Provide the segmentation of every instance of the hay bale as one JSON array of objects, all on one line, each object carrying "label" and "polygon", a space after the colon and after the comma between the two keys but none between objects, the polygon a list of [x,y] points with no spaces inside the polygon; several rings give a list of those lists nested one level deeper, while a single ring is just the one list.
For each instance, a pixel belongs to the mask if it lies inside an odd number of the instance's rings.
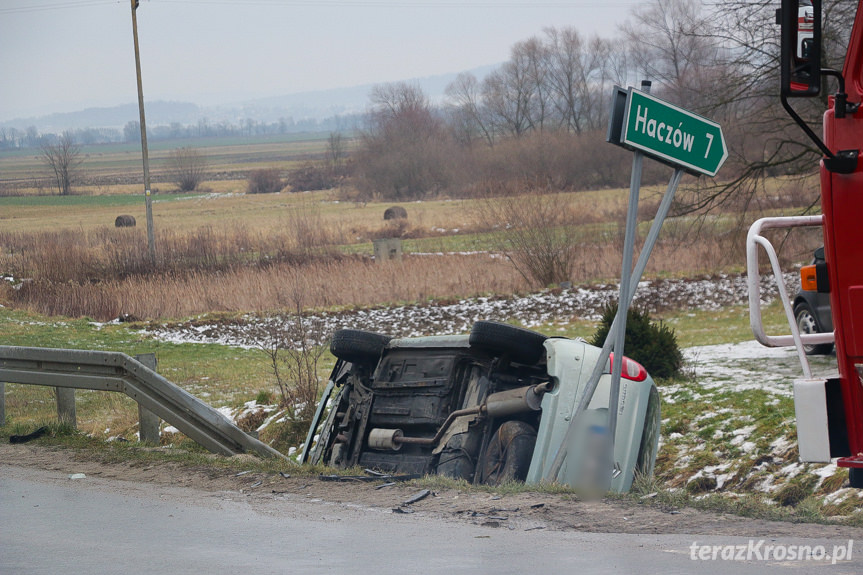
[{"label": "hay bale", "polygon": [[136,227],[136,219],[131,215],[119,215],[115,220],[115,227]]},{"label": "hay bale", "polygon": [[404,219],[407,218],[407,212],[405,208],[401,206],[393,206],[386,209],[384,213],[384,220]]}]

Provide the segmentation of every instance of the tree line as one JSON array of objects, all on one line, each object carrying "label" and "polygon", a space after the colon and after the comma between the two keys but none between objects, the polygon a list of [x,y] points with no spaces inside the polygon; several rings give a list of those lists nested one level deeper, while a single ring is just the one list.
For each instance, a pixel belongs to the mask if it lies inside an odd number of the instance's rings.
[{"label": "tree line", "polygon": [[[717,180],[703,178],[693,186],[697,191],[691,204],[681,208],[691,210],[714,207],[732,199],[744,202],[763,189],[767,177],[815,172],[820,154],[792,122],[779,104],[779,28],[775,23],[775,0],[730,0],[708,5],[698,0],[651,0],[634,8],[614,38],[587,37],[572,27],[552,27],[513,45],[509,59],[484,78],[462,73],[447,87],[445,103],[434,106],[416,85],[401,83],[375,87],[370,96],[370,109],[356,156],[356,184],[362,194],[397,199],[412,199],[440,193],[468,195],[537,189],[581,189],[626,185],[625,154],[604,142],[612,85],[637,85],[640,80],[652,81],[652,94],[721,122],[730,148],[730,158]],[[856,4],[839,0],[824,0],[824,64],[840,70]],[[817,126],[832,85],[820,101],[795,101],[799,114]],[[666,172],[654,165],[645,175],[647,183],[667,179]]]},{"label": "tree line", "polygon": [[[203,117],[194,124],[183,124],[176,122],[160,125],[147,126],[148,141],[165,141],[198,138],[233,137],[270,135],[306,132],[351,131],[361,122],[362,114],[345,114],[322,119],[307,118],[303,119],[283,118],[273,122],[263,122],[248,117],[233,122],[225,120],[211,121]],[[40,133],[36,126],[30,126],[23,130],[13,127],[0,127],[0,149],[40,148],[47,144],[56,145],[64,137],[71,138],[77,145],[92,145],[118,143],[140,143],[140,125],[138,121],[129,121],[121,128],[84,128],[65,130],[59,133],[50,132]]]},{"label": "tree line", "polygon": [[[684,209],[697,210],[755,197],[769,177],[814,172],[820,154],[782,110],[778,97],[779,28],[775,24],[775,0],[729,0],[708,6],[699,0],[651,0],[634,8],[614,37],[586,36],[571,26],[551,27],[512,46],[509,59],[483,78],[461,73],[447,88],[445,100],[433,103],[415,83],[380,84],[371,90],[367,111],[362,118],[337,118],[342,129],[346,122],[362,125],[352,157],[336,170],[324,161],[320,169],[305,165],[298,186],[338,184],[355,190],[361,199],[413,200],[437,195],[462,196],[503,195],[535,190],[574,190],[624,186],[628,182],[627,153],[604,142],[612,85],[637,85],[641,79],[651,80],[653,94],[722,123],[731,155],[718,180],[703,178],[693,185],[697,193]],[[237,124],[201,120],[195,125],[156,126],[149,131],[154,139],[280,133],[289,128],[285,120],[269,123],[246,119]],[[824,0],[824,65],[841,68],[856,4],[840,0]],[[13,133],[0,128],[0,145],[60,145],[65,138],[79,143],[85,134],[76,132],[40,137],[35,128]],[[820,100],[794,102],[799,113],[815,125],[819,122],[830,88]],[[668,177],[666,168],[650,162],[645,171],[646,183],[658,183]],[[124,141],[138,141],[138,122],[128,122],[121,137]],[[109,137],[101,132],[86,132],[90,138]]]}]

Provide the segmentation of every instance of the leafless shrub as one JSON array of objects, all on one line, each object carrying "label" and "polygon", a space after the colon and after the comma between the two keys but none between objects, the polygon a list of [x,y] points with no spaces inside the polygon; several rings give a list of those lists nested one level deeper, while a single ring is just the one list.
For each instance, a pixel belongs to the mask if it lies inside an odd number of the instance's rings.
[{"label": "leafless shrub", "polygon": [[172,151],[168,156],[167,171],[168,177],[177,185],[180,191],[188,192],[196,190],[205,177],[207,168],[206,158],[196,149],[189,147],[182,147]]},{"label": "leafless shrub", "polygon": [[281,253],[283,257],[288,255],[292,261],[297,261],[297,255],[305,260],[327,254],[329,246],[339,242],[340,238],[338,232],[325,225],[319,210],[313,205],[303,205],[289,211],[286,216],[285,230],[293,240],[289,248],[289,253]]},{"label": "leafless shrub", "polygon": [[534,286],[543,287],[572,279],[574,258],[579,248],[579,235],[574,223],[577,218],[566,196],[558,193],[545,194],[534,191],[521,196],[489,199],[479,204],[480,219],[488,223],[498,222],[499,228],[497,247],[508,259],[523,278]]},{"label": "leafless shrub", "polygon": [[331,189],[337,185],[340,180],[340,176],[337,172],[326,167],[322,167],[310,162],[297,169],[290,172],[287,177],[287,183],[293,191],[310,191]]},{"label": "leafless shrub", "polygon": [[287,184],[282,180],[279,168],[266,168],[252,171],[248,176],[247,181],[247,193],[251,194],[272,193],[280,192]]},{"label": "leafless shrub", "polygon": [[289,289],[290,311],[284,316],[271,316],[265,319],[257,339],[259,348],[267,357],[274,375],[282,406],[292,410],[295,421],[310,421],[316,406],[320,381],[319,372],[323,355],[327,347],[323,324],[321,320],[305,313],[303,307],[306,290],[300,275],[296,273]]},{"label": "leafless shrub", "polygon": [[396,219],[386,220],[380,229],[370,234],[371,239],[400,238],[404,238],[409,235],[410,223],[405,219],[400,218]]}]

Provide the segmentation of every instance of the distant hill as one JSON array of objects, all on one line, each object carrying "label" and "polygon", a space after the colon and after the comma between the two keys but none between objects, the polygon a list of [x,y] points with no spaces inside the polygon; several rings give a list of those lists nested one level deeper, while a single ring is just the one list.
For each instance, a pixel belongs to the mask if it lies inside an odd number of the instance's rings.
[{"label": "distant hill", "polygon": [[[136,102],[110,107],[90,108],[75,112],[57,113],[44,116],[18,119],[0,123],[1,127],[13,127],[22,131],[31,126],[36,126],[41,133],[58,133],[68,129],[105,128],[116,128],[120,129],[130,121],[138,121],[139,117],[138,103]],[[148,101],[146,104],[147,124],[169,124],[173,122],[184,124],[195,123],[201,115],[201,108],[194,103],[182,102]]]},{"label": "distant hill", "polygon": [[[273,122],[283,118],[291,118],[295,120],[320,120],[336,116],[363,113],[367,107],[369,93],[374,84],[317,91],[302,92],[206,107],[188,102],[146,101],[146,118],[148,126],[167,125],[175,122],[185,125],[194,124],[205,117],[209,123],[224,121],[235,122],[248,118],[260,122]],[[105,128],[122,129],[129,121],[138,121],[138,106],[136,102],[110,107],[90,108],[75,112],[59,113],[38,117],[22,118],[0,123],[0,127],[9,127],[24,130],[34,125],[40,133],[59,133],[68,129]],[[418,84],[434,103],[443,99],[446,86],[454,80],[457,73],[405,80]],[[480,79],[497,67],[490,64],[470,71]]]}]

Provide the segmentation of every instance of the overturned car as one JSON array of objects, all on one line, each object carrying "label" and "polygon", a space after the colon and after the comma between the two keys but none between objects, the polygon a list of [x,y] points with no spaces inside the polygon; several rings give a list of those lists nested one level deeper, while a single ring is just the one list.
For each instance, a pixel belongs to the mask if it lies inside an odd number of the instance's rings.
[{"label": "overturned car", "polygon": [[[593,397],[578,421],[567,445],[567,459],[555,478],[551,476],[552,465],[591,373],[600,356],[600,350],[580,339],[554,338],[506,324],[482,321],[475,323],[469,335],[396,338],[358,330],[342,330],[335,333],[330,348],[338,360],[309,431],[301,460],[343,468],[357,466],[398,474],[440,474],[477,483],[496,484],[512,479],[530,482],[553,481],[578,486],[587,474],[596,473],[597,438],[606,433],[612,357],[605,367]],[[642,365],[623,357],[613,468],[609,469],[611,490],[628,492],[636,473],[651,474],[656,457],[660,424],[660,403],[657,387]]]}]

